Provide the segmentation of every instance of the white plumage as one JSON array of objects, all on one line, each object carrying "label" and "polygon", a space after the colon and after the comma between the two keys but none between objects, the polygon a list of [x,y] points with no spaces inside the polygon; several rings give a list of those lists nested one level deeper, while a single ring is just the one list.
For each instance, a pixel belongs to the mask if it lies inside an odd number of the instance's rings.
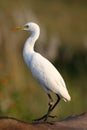
[{"label": "white plumage", "polygon": [[40,34],[40,29],[38,25],[34,23],[30,22],[31,23],[28,23],[21,27],[16,27],[15,30],[21,30],[19,29],[29,31],[31,32],[31,36],[26,40],[23,51],[23,55],[25,62],[31,71],[36,80],[40,83],[43,88],[47,93],[52,103],[52,99],[50,93],[49,95],[49,91],[52,91],[53,92],[58,96],[59,100],[58,99],[54,106],[53,107],[51,103],[48,105],[50,105],[48,111],[46,115],[39,119],[43,119],[45,116],[45,120],[47,120],[48,117],[50,112],[51,112],[58,103],[61,97],[64,101],[70,101],[71,99],[70,95],[69,94],[64,81],[62,77],[55,67],[54,67],[52,63],[48,61],[48,60],[38,53],[34,51],[34,45]]},{"label": "white plumage", "polygon": [[26,23],[28,24],[24,25],[24,30],[31,31],[31,35],[26,41],[24,46],[23,55],[25,61],[27,65],[30,69],[33,75],[36,79],[42,86],[47,93],[49,89],[50,90],[57,94],[66,101],[70,101],[70,99],[71,99],[66,87],[65,83],[62,77],[55,67],[53,66],[51,62],[50,62],[45,58],[38,53],[34,51],[34,46],[35,42],[38,38],[40,33],[40,29],[38,25],[34,23]]}]

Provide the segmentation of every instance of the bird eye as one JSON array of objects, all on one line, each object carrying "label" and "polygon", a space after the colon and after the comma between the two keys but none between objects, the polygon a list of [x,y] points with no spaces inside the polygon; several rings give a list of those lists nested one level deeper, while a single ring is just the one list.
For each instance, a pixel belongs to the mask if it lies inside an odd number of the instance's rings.
[{"label": "bird eye", "polygon": [[26,25],[26,28],[29,28],[29,25]]},{"label": "bird eye", "polygon": [[28,25],[23,26],[27,29],[28,27],[29,29],[29,25]]}]

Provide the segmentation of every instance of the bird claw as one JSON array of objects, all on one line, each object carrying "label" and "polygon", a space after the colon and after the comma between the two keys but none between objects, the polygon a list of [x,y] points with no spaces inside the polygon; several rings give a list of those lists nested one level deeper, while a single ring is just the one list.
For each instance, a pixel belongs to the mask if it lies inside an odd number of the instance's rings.
[{"label": "bird claw", "polygon": [[48,117],[53,118],[57,118],[59,116],[54,115],[56,116],[49,115]]},{"label": "bird claw", "polygon": [[46,121],[47,121],[48,118],[57,118],[56,114],[55,116],[49,115],[45,114],[47,115],[45,115],[40,118],[33,120],[34,122],[43,121],[41,120]]}]

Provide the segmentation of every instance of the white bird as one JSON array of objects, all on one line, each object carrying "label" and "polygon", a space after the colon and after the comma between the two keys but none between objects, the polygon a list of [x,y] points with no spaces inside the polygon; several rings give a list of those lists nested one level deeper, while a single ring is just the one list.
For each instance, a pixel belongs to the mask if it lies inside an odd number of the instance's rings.
[{"label": "white bird", "polygon": [[[71,99],[70,95],[69,94],[64,81],[62,77],[58,71],[51,62],[38,53],[34,51],[34,46],[36,41],[39,37],[40,33],[40,29],[38,25],[36,23],[30,22],[24,25],[25,26],[15,27],[14,30],[22,30],[29,31],[31,32],[31,36],[27,39],[24,45],[23,54],[24,60],[30,70],[31,70],[32,74],[35,78],[41,85],[46,92],[50,100],[49,104],[49,108],[47,112],[47,114],[46,114],[40,118],[36,120],[40,120],[44,119],[44,121],[46,121],[48,117],[54,117],[56,116],[51,116],[50,114],[57,104],[59,103],[60,99],[63,99],[65,101],[70,101]],[[57,100],[55,104],[53,104],[53,100],[50,94],[50,91],[54,92],[57,96]]]}]

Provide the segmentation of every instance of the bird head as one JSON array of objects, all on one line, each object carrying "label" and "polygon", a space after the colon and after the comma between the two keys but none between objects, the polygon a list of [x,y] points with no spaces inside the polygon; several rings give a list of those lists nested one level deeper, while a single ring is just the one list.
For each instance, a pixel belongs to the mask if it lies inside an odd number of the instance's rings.
[{"label": "bird head", "polygon": [[40,28],[39,27],[36,23],[30,22],[22,26],[18,26],[10,29],[15,30],[23,30],[33,32],[37,32],[35,31],[40,32]]},{"label": "bird head", "polygon": [[35,40],[38,39],[40,33],[40,29],[38,25],[36,23],[30,22],[22,26],[18,26],[10,29],[15,30],[24,30],[30,32],[31,32],[32,36],[35,36]]},{"label": "bird head", "polygon": [[34,31],[39,31],[41,29],[39,27],[36,23],[30,22],[26,24],[22,27],[24,27],[23,30],[27,31],[36,32]]}]

